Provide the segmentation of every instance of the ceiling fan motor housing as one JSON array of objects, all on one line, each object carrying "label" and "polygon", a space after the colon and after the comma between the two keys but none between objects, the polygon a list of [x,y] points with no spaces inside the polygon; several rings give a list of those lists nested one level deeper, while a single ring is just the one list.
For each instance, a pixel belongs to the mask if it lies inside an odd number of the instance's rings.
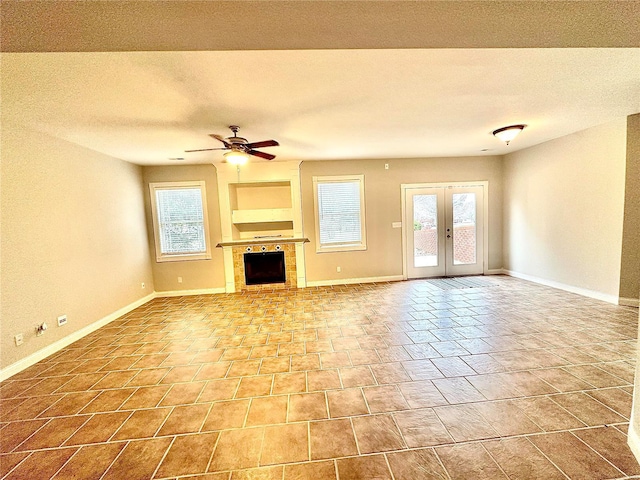
[{"label": "ceiling fan motor housing", "polygon": [[258,142],[249,143],[247,139],[237,136],[237,132],[239,131],[239,127],[235,125],[230,125],[229,129],[233,132],[233,136],[225,138],[216,134],[210,134],[209,136],[223,143],[224,147],[222,148],[199,149],[193,150],[186,150],[186,152],[196,152],[216,150],[229,150],[263,158],[267,160],[272,160],[276,157],[274,155],[255,150],[255,148],[266,147],[279,146],[278,142],[274,140],[266,140]]},{"label": "ceiling fan motor housing", "polygon": [[233,133],[233,136],[226,138],[227,143],[231,144],[232,148],[237,145],[239,150],[245,151],[241,146],[248,144],[248,140],[242,137],[238,137],[237,134],[239,130],[239,126],[235,125],[230,125],[229,128]]}]

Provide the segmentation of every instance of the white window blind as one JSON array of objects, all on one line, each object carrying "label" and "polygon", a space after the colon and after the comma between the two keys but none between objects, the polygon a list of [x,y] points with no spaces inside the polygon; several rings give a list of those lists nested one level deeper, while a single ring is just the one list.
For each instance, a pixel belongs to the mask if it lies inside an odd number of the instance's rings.
[{"label": "white window blind", "polygon": [[199,189],[189,188],[182,189],[162,190],[156,190],[158,218],[161,233],[160,238],[161,250],[162,254],[191,253],[201,253],[206,251],[201,194]]},{"label": "white window blind", "polygon": [[159,261],[182,259],[210,258],[206,212],[204,188],[203,182],[184,182],[180,184],[151,184],[156,241],[156,256]]},{"label": "white window blind", "polygon": [[342,250],[361,249],[366,248],[364,240],[364,228],[363,179],[360,175],[355,177],[314,177],[316,195],[317,239],[319,251],[323,249],[336,251],[336,247]]}]

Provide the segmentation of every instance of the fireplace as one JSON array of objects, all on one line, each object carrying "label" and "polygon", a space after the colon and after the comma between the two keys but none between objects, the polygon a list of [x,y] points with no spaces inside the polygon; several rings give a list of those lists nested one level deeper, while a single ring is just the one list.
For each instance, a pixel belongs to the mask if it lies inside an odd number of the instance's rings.
[{"label": "fireplace", "polygon": [[265,252],[247,253],[244,254],[245,283],[247,286],[252,285],[258,285],[280,283],[286,283],[285,256],[283,251],[263,251]]},{"label": "fireplace", "polygon": [[[232,271],[229,276],[233,276],[233,285],[227,287],[228,292],[255,291],[294,288],[298,287],[296,248],[296,242],[303,243],[309,240],[305,238],[297,239],[293,242],[287,239],[278,238],[276,241],[264,239],[258,240],[237,241],[219,245],[232,255],[229,261]],[[263,255],[274,253],[281,255],[284,273],[272,274],[262,273],[262,277],[258,282],[247,284],[247,269],[251,269],[249,277],[254,273],[254,259],[258,262],[276,262],[277,256]]]}]

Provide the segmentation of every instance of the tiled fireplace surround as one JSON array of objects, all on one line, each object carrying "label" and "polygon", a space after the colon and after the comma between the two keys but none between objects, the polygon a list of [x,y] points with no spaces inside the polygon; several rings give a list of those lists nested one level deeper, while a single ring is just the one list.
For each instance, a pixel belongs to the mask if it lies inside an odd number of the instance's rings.
[{"label": "tiled fireplace surround", "polygon": [[[255,285],[246,285],[245,278],[244,255],[247,251],[248,246],[232,246],[234,277],[234,282],[236,291],[241,291],[245,290],[252,291],[257,291],[267,289],[271,290],[276,289],[296,288],[297,284],[296,269],[295,244],[289,243],[284,244],[274,243],[268,243],[257,246],[251,246],[253,252],[272,252],[277,251],[278,246],[284,253],[285,271],[286,281],[283,283],[271,283]],[[261,250],[263,246],[266,250]]]}]

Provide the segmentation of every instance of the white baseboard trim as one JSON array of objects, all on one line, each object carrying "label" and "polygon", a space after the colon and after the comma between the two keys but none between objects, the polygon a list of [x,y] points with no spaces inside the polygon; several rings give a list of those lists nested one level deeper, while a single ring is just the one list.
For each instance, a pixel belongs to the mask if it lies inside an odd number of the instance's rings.
[{"label": "white baseboard trim", "polygon": [[634,426],[634,409],[632,408],[631,416],[631,420],[629,424],[628,431],[628,436],[627,443],[635,457],[638,462],[640,462],[640,438]]},{"label": "white baseboard trim", "polygon": [[182,296],[205,295],[226,293],[224,286],[220,288],[201,289],[187,290],[181,290],[167,291],[155,292],[155,298],[170,297]]},{"label": "white baseboard trim", "polygon": [[395,275],[393,276],[370,277],[362,278],[339,279],[331,280],[307,281],[307,287],[337,286],[342,285],[365,283],[377,283],[401,281],[403,280],[403,275]]},{"label": "white baseboard trim", "polygon": [[618,304],[622,306],[636,307],[636,308],[640,307],[640,299],[623,297],[619,297]]},{"label": "white baseboard trim", "polygon": [[153,299],[157,296],[154,292],[98,320],[35,352],[0,370],[0,382],[18,373],[80,339],[111,322],[116,319]]},{"label": "white baseboard trim", "polygon": [[582,288],[567,284],[562,283],[509,270],[503,268],[503,274],[522,279],[543,285],[559,289],[587,297],[593,298],[599,300],[618,305],[618,296]]}]

